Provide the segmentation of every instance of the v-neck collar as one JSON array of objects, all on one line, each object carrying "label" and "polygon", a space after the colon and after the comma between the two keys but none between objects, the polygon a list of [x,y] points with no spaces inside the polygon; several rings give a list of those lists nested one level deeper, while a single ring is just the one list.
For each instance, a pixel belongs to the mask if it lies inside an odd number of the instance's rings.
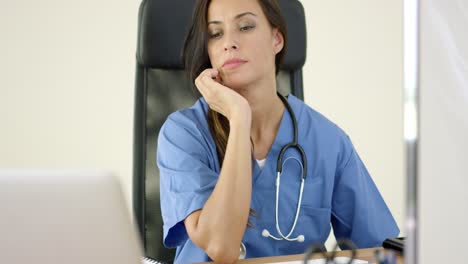
[{"label": "v-neck collar", "polygon": [[[271,176],[276,177],[276,167],[279,152],[283,146],[287,144],[293,140],[293,136],[292,119],[287,107],[285,107],[280,124],[273,143],[267,155],[265,164],[262,170],[252,156],[253,180],[253,184],[268,188],[269,187],[274,186],[274,180],[271,180]],[[294,111],[295,106],[291,103],[292,97],[290,94],[287,99],[288,103],[290,104],[293,111]]]}]

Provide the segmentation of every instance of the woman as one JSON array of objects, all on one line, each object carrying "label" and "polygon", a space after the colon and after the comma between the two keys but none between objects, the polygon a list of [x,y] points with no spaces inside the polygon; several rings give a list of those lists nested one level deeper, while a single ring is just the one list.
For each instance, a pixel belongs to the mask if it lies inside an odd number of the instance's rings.
[{"label": "woman", "polygon": [[[191,107],[171,114],[159,133],[157,162],[160,170],[161,205],[164,224],[164,244],[169,247],[177,247],[176,264],[212,260],[221,263],[232,263],[239,258],[239,244],[245,246],[247,257],[271,256],[303,253],[311,243],[324,243],[329,234],[331,222],[336,238],[349,238],[359,247],[379,246],[385,238],[398,236],[399,231],[391,214],[346,134],[334,124],[292,95],[283,101],[276,91],[276,76],[286,43],[285,24],[275,0],[199,0],[196,4],[192,27],[187,38],[184,52],[186,65],[197,88],[203,97]],[[304,162],[298,149],[290,148],[283,155],[280,188],[275,187],[277,161],[281,148],[294,140],[293,117],[299,125],[297,140],[305,152]],[[301,176],[307,164],[304,183]]]}]

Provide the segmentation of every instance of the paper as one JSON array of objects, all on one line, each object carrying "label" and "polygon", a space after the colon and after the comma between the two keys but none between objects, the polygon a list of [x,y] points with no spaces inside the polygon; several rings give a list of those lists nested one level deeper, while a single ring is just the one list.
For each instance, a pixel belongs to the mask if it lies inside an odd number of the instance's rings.
[{"label": "paper", "polygon": [[143,259],[142,257],[142,264],[160,264],[160,262],[156,262],[158,261],[152,259],[148,257],[144,257]]},{"label": "paper", "polygon": [[[347,264],[350,260],[350,258],[348,257],[335,257],[334,260],[334,264]],[[318,259],[308,260],[307,264],[326,264],[326,259],[322,258],[323,259]],[[290,261],[288,262],[280,262],[268,263],[271,264],[302,264],[305,262],[303,261]],[[362,260],[356,259],[352,261],[352,264],[369,264],[369,262],[364,260]]]}]

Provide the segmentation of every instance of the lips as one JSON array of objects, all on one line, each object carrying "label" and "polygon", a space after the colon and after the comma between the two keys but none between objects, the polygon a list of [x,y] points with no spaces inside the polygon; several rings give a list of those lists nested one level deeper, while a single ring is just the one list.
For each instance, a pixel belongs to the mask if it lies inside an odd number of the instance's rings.
[{"label": "lips", "polygon": [[247,61],[241,59],[233,58],[234,59],[230,59],[224,62],[223,67],[223,68],[228,69],[233,69],[238,67],[246,63]]}]

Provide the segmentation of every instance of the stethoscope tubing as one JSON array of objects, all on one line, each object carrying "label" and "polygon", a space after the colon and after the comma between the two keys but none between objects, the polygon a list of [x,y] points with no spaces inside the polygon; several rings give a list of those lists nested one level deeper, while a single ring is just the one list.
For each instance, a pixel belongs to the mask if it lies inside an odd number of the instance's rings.
[{"label": "stethoscope tubing", "polygon": [[305,153],[303,149],[298,143],[298,127],[296,117],[290,105],[285,97],[279,93],[277,93],[280,98],[287,109],[288,113],[289,113],[292,120],[293,126],[293,142],[289,143],[282,147],[279,154],[277,161],[277,173],[281,173],[282,171],[283,163],[282,161],[285,153],[287,149],[291,148],[295,148],[299,151],[301,158],[303,170],[302,173],[302,178],[305,179],[307,174],[307,162]]},{"label": "stethoscope tubing", "polygon": [[[307,162],[305,153],[302,147],[298,143],[298,130],[296,117],[290,105],[285,97],[278,93],[278,95],[287,109],[291,117],[293,125],[293,141],[289,143],[282,147],[279,153],[277,161],[277,175],[275,185],[276,185],[275,214],[276,228],[277,232],[280,237],[276,237],[270,234],[268,230],[266,229],[263,230],[262,235],[279,241],[282,240],[304,242],[304,236],[300,235],[295,238],[290,238],[295,229],[300,212],[305,181],[307,173]],[[297,206],[294,221],[292,226],[290,230],[287,235],[283,234],[279,225],[279,203],[280,181],[283,165],[290,159],[296,160],[300,164],[301,168],[301,177],[300,182],[301,182]],[[289,157],[283,160],[285,153],[289,148],[297,149],[301,157],[301,161],[294,157]]]}]

